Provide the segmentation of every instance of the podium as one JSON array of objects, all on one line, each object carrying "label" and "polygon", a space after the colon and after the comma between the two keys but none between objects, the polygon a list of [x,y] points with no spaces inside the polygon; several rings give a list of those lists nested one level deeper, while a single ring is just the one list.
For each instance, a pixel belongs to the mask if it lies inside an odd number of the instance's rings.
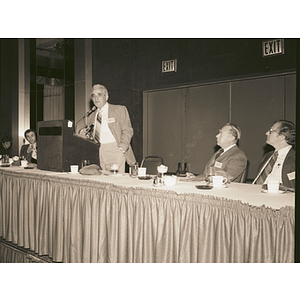
[{"label": "podium", "polygon": [[99,159],[99,144],[78,134],[74,133],[74,122],[69,120],[56,120],[52,121],[42,121],[38,122],[37,139],[38,158],[37,163],[37,169],[62,172],[70,172],[70,165],[79,165],[79,169],[81,166],[81,161],[84,159],[89,159],[91,164],[96,164],[100,166]]}]

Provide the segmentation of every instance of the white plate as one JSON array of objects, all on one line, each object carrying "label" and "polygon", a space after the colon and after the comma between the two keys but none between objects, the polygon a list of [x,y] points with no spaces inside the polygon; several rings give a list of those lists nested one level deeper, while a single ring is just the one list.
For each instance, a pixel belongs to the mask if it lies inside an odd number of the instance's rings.
[{"label": "white plate", "polygon": [[283,190],[279,190],[278,193],[271,193],[267,190],[263,190],[260,192],[273,195],[279,194],[283,194],[287,192],[288,191]]},{"label": "white plate", "polygon": [[81,174],[79,172],[73,173],[75,172],[69,172],[67,173],[72,175]]}]

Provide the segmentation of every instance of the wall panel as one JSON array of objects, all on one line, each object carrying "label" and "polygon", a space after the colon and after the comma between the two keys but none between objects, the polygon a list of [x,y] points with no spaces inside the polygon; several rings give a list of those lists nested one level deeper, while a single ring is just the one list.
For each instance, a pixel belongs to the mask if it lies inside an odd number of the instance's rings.
[{"label": "wall panel", "polygon": [[291,74],[293,75],[289,75],[285,76],[285,118],[295,123],[296,123],[296,74]]},{"label": "wall panel", "polygon": [[216,136],[219,130],[225,123],[230,122],[237,124],[242,129],[242,137],[238,146],[244,151],[250,162],[250,167],[248,179],[253,179],[257,172],[258,166],[264,154],[274,148],[266,144],[266,132],[276,120],[286,118],[292,121],[296,102],[295,75],[279,75],[270,77],[264,77],[203,85],[145,93],[147,100],[144,104],[144,155],[155,154],[162,155],[165,160],[165,164],[169,166],[169,170],[175,172],[179,161],[190,162],[190,172],[198,174],[202,173],[206,163],[218,147],[216,143]]},{"label": "wall panel", "polygon": [[177,169],[177,163],[182,160],[183,154],[183,130],[184,114],[183,89],[173,89],[175,90],[170,90],[154,92],[150,92],[146,95],[146,99],[144,102],[144,116],[146,124],[145,128],[146,132],[144,142],[144,156],[149,155],[158,155],[163,157],[165,165],[169,166],[169,170],[175,172]]},{"label": "wall panel", "polygon": [[238,81],[231,83],[231,92],[232,98],[231,103],[232,111],[231,109],[232,122],[240,126],[242,133],[240,144],[240,148],[245,152],[250,162],[250,170],[248,176],[250,178],[254,178],[257,172],[258,166],[265,152],[272,149],[274,149],[269,146],[266,147],[266,131],[271,127],[275,120],[284,118],[284,76],[276,76],[278,77],[263,78],[248,80]]},{"label": "wall panel", "polygon": [[186,107],[186,124],[185,128],[186,132],[185,147],[185,161],[190,162],[190,171],[197,174],[202,173],[207,162],[215,151],[216,143],[216,136],[219,130],[225,123],[229,121],[229,83],[223,83],[221,84],[207,85],[187,88]]}]

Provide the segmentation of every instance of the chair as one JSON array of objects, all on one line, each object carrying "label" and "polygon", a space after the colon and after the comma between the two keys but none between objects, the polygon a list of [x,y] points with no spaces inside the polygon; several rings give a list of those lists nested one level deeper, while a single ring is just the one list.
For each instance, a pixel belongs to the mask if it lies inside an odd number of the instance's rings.
[{"label": "chair", "polygon": [[247,159],[247,164],[245,169],[241,175],[240,182],[241,183],[246,183],[247,178],[250,165],[250,161],[248,160]]},{"label": "chair", "polygon": [[146,171],[147,175],[157,175],[157,166],[158,166],[164,163],[163,160],[163,158],[159,156],[146,156],[148,157],[144,157],[141,163],[140,167],[146,167],[147,169]]}]

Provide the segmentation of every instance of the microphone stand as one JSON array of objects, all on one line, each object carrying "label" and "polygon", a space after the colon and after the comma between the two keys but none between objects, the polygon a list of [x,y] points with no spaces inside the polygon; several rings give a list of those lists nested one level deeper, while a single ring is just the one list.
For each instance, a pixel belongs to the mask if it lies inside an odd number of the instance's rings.
[{"label": "microphone stand", "polygon": [[88,116],[98,108],[96,106],[92,106],[94,107],[86,113],[85,113],[83,117],[78,120],[75,125],[75,132],[77,135],[77,126],[79,122],[83,119],[84,119],[85,125],[85,127],[88,127],[86,119],[87,115]]}]

